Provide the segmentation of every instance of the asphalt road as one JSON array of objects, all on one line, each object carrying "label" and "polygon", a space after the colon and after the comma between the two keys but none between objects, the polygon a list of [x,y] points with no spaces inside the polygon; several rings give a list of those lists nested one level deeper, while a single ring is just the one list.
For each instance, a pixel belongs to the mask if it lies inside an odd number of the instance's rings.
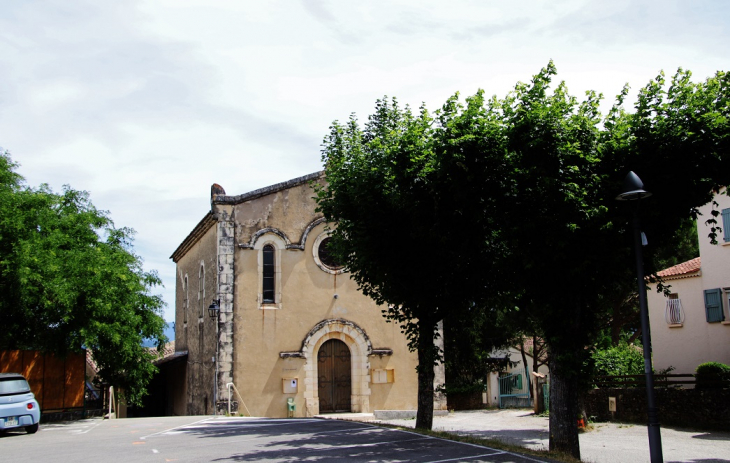
[{"label": "asphalt road", "polygon": [[22,461],[51,461],[59,463],[88,461],[109,463],[120,462],[284,461],[413,462],[508,462],[531,463],[542,460],[484,447],[459,443],[421,435],[410,432],[383,428],[364,423],[316,419],[217,418],[207,417],[164,417],[160,418],[137,418],[113,420],[84,420],[70,423],[42,425],[38,434],[30,435],[20,432],[10,432],[0,437],[0,460],[5,462]]}]

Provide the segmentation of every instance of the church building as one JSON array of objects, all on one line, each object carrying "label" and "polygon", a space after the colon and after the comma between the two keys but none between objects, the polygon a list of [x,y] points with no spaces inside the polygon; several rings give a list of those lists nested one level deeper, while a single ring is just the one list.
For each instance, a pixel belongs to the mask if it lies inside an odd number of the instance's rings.
[{"label": "church building", "polygon": [[[233,410],[252,416],[281,417],[353,412],[370,413],[377,410],[417,410],[417,354],[408,350],[406,338],[396,323],[388,323],[381,314],[381,307],[360,292],[344,270],[327,252],[329,225],[317,211],[312,183],[325,181],[322,173],[315,173],[236,196],[229,196],[217,183],[211,187],[211,209],[171,255],[177,269],[176,288],[176,353],[187,358],[183,383],[174,396],[174,413],[181,415],[210,414],[228,409],[230,394]],[[444,384],[443,367],[437,367],[435,384]],[[445,399],[439,397],[434,400],[435,409],[445,409]],[[392,224],[383,224],[384,230],[391,229]]]}]

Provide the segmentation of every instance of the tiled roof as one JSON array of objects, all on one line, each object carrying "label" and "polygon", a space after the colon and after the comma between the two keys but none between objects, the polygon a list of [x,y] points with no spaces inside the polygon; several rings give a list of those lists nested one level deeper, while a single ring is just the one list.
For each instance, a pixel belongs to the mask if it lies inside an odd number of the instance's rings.
[{"label": "tiled roof", "polygon": [[701,258],[698,257],[663,270],[657,273],[657,276],[667,279],[683,278],[695,276],[698,276],[701,268]]},{"label": "tiled roof", "polygon": [[153,347],[149,348],[150,353],[159,359],[160,358],[164,358],[169,357],[175,354],[175,341],[170,341],[163,346],[162,354],[158,353],[157,349]]},{"label": "tiled roof", "polygon": [[86,349],[86,361],[87,365],[91,368],[94,373],[98,373],[99,368],[98,367],[94,359],[93,360],[93,355],[91,349]]}]

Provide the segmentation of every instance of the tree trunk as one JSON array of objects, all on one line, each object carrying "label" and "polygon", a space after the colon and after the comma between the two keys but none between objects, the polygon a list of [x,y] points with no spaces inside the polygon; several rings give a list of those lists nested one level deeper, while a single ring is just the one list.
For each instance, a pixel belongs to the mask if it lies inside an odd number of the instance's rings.
[{"label": "tree trunk", "polygon": [[434,381],[434,369],[435,351],[433,335],[434,327],[427,322],[419,320],[418,358],[419,362],[417,369],[418,375],[418,405],[415,428],[431,430],[433,423],[434,391],[433,383]]},{"label": "tree trunk", "polygon": [[561,352],[558,352],[550,345],[550,385],[549,416],[549,429],[550,433],[549,446],[550,451],[557,451],[567,453],[580,461],[580,452],[577,423],[578,411],[578,379],[575,372],[571,368],[560,365]]},{"label": "tree trunk", "polygon": [[[524,344],[524,338],[521,338],[519,345],[524,369],[525,380],[527,384],[527,389],[532,396],[534,402],[534,395],[532,391],[532,381],[530,372],[528,367],[526,354]],[[533,358],[533,365],[534,363],[534,356]]]}]

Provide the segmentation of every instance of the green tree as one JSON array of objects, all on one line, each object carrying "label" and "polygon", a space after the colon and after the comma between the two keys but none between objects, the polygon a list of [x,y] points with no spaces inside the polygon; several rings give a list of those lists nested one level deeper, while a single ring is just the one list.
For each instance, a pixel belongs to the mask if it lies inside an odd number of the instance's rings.
[{"label": "green tree", "polygon": [[[568,93],[564,83],[550,87],[556,71],[552,63],[526,84],[520,84],[505,98],[485,101],[480,92],[463,106],[455,98],[445,105],[440,125],[444,130],[439,170],[455,179],[455,184],[480,200],[484,184],[500,185],[496,207],[486,207],[472,219],[474,226],[482,229],[485,237],[493,233],[494,216],[500,217],[499,230],[509,251],[497,265],[505,274],[518,275],[513,284],[503,281],[486,291],[509,291],[517,297],[518,315],[538,326],[549,348],[551,376],[550,448],[580,457],[576,425],[578,385],[583,363],[601,325],[599,319],[611,310],[614,290],[635,283],[629,222],[635,205],[616,202],[615,197],[628,170],[636,170],[654,195],[641,203],[644,229],[649,239],[645,257],[648,271],[657,271],[659,250],[674,246],[678,229],[689,219],[696,219],[698,207],[712,200],[712,193],[728,183],[728,88],[728,75],[721,72],[702,83],[691,83],[689,73],[679,70],[668,87],[662,74],[641,90],[633,113],[622,110],[627,88],[619,95],[617,102],[605,118],[597,111],[601,97],[592,91],[580,102]],[[492,128],[488,135],[475,142],[453,131],[482,124]],[[506,166],[494,170],[491,165]]]},{"label": "green tree", "polygon": [[433,118],[423,107],[416,115],[407,107],[401,108],[395,99],[389,102],[387,98],[377,102],[375,112],[362,129],[353,115],[347,124],[334,123],[324,142],[323,155],[327,184],[316,189],[319,208],[328,220],[337,223],[332,242],[332,250],[346,267],[363,292],[385,307],[383,313],[387,319],[398,324],[409,339],[410,347],[418,353],[418,407],[416,427],[431,429],[433,416],[433,399],[434,363],[441,359],[441,354],[434,345],[438,322],[448,313],[451,322],[460,319],[469,320],[468,311],[474,308],[472,295],[462,289],[462,284],[488,284],[483,275],[470,275],[459,271],[478,259],[483,263],[493,248],[470,249],[459,241],[467,237],[470,242],[482,237],[468,235],[482,232],[471,228],[466,204],[457,206],[459,198],[442,190],[433,180]]},{"label": "green tree", "polygon": [[143,271],[141,259],[132,252],[133,229],[114,227],[106,212],[97,210],[90,201],[88,193],[65,187],[63,193],[57,195],[45,185],[35,189],[25,186],[8,153],[0,153],[0,298],[0,349],[36,349],[61,355],[84,347],[90,349],[98,366],[101,380],[122,389],[128,402],[138,405],[156,368],[151,364],[152,356],[141,344],[144,338],[154,338],[160,346],[166,341],[163,332],[165,324],[160,314],[164,304],[159,296],[151,294],[152,288],[162,283],[156,273]]},{"label": "green tree", "polygon": [[[486,390],[486,383],[489,373],[503,371],[512,364],[508,358],[495,357],[495,353],[520,345],[524,338],[522,332],[511,326],[507,326],[500,314],[476,306],[465,312],[463,318],[451,316],[446,317],[443,324],[444,342],[444,360],[446,380],[443,390],[447,395],[452,394],[480,392]],[[523,364],[527,362],[523,355]],[[527,353],[532,355],[528,348]]]},{"label": "green tree", "polygon": [[[622,107],[629,88],[625,87],[605,118],[598,110],[602,96],[590,91],[582,101],[569,94],[565,83],[551,84],[557,72],[552,62],[528,83],[520,83],[504,98],[486,99],[481,91],[461,102],[456,94],[432,117],[423,108],[417,116],[381,101],[363,131],[353,118],[345,127],[335,123],[324,144],[323,157],[328,184],[318,192],[321,209],[328,218],[339,223],[334,240],[339,253],[364,291],[383,303],[391,303],[388,313],[419,341],[419,375],[428,368],[420,350],[428,350],[436,320],[457,315],[471,306],[490,307],[538,330],[549,351],[551,377],[550,448],[580,457],[577,428],[579,380],[590,349],[614,300],[615,289],[635,284],[632,232],[629,225],[637,205],[615,201],[628,170],[636,171],[654,196],[641,201],[641,215],[649,244],[645,249],[646,271],[656,272],[659,252],[673,245],[678,230],[730,180],[730,76],[721,72],[701,83],[691,83],[690,73],[680,69],[668,85],[662,73],[640,90],[632,113]],[[426,378],[419,379],[419,415],[425,403]],[[710,239],[716,239],[716,211],[706,220],[714,226]]]}]

